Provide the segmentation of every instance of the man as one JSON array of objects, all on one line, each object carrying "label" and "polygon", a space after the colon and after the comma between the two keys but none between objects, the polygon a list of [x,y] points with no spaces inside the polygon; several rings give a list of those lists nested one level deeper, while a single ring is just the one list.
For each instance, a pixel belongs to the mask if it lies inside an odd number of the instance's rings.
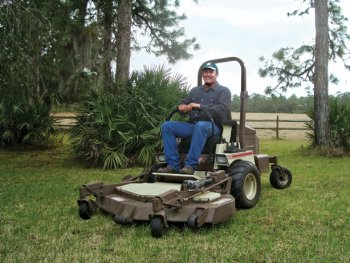
[{"label": "man", "polygon": [[[204,84],[193,88],[187,96],[182,101],[178,106],[178,110],[183,113],[189,112],[189,122],[173,121],[167,121],[163,123],[161,129],[165,155],[167,164],[167,167],[158,169],[158,172],[165,173],[172,173],[193,174],[197,167],[200,156],[207,139],[212,133],[212,124],[204,111],[208,111],[212,116],[215,124],[214,129],[215,136],[221,133],[220,127],[224,119],[231,119],[230,107],[231,99],[231,94],[228,88],[220,85],[217,81],[218,73],[218,68],[216,64],[208,62],[203,64],[201,67]],[[191,145],[183,168],[180,170],[180,159],[177,147],[177,142],[176,138],[183,138],[192,136]]]}]

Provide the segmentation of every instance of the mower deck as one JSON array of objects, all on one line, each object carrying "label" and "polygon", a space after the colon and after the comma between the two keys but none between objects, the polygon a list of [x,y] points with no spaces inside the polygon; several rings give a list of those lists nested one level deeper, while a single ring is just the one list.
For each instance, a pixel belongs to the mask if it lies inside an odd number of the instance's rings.
[{"label": "mower deck", "polygon": [[[80,186],[80,199],[78,200],[80,216],[84,219],[89,219],[97,207],[113,215],[116,222],[120,224],[128,224],[136,222],[149,221],[151,222],[152,235],[157,237],[161,229],[168,227],[170,223],[186,223],[192,228],[197,228],[205,224],[217,224],[226,221],[233,217],[236,211],[235,206],[235,198],[230,194],[231,182],[231,178],[226,176],[224,171],[213,173],[209,177],[200,179],[195,175],[169,174],[156,173],[157,179],[161,178],[164,180],[173,180],[170,182],[156,181],[152,183],[142,180],[130,179],[119,184],[106,185],[99,183]],[[96,196],[93,202],[91,196]]]},{"label": "mower deck", "polygon": [[[184,195],[188,195],[188,193],[184,193],[180,191],[181,184],[156,182],[154,183],[134,183],[116,187],[115,193],[105,196],[102,201],[101,208],[109,213],[118,216],[122,221],[116,223],[122,223],[124,221],[129,223],[139,221],[149,221],[152,217],[157,216],[162,217],[167,226],[170,223],[188,223],[189,217],[193,214],[202,215],[202,223],[217,224],[229,219],[233,216],[235,209],[235,199],[229,194],[225,195],[215,192],[210,191],[193,193],[191,197],[185,198],[180,198]],[[159,209],[157,209],[157,198],[161,202]]]}]

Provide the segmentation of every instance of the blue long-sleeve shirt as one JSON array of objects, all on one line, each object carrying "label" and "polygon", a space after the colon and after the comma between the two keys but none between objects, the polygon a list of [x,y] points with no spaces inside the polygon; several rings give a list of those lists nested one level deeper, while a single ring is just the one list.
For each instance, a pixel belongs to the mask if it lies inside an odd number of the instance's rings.
[{"label": "blue long-sleeve shirt", "polygon": [[[223,120],[231,119],[230,105],[231,103],[231,92],[227,87],[223,86],[217,82],[206,91],[204,85],[198,86],[192,89],[188,95],[182,100],[181,104],[197,103],[200,104],[200,108],[205,111],[209,111],[212,116],[214,121],[217,125],[221,125]],[[203,111],[197,110],[192,110],[189,115],[189,122],[196,122],[202,120],[210,120]]]}]

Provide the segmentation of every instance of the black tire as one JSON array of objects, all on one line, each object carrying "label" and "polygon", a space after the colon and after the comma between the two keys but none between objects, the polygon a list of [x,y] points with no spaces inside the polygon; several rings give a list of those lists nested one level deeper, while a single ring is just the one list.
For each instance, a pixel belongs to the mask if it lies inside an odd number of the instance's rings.
[{"label": "black tire", "polygon": [[271,186],[277,189],[285,189],[289,187],[292,181],[292,174],[287,168],[279,166],[275,166],[277,167],[273,167],[271,172],[270,175],[270,182]]},{"label": "black tire", "polygon": [[83,220],[87,220],[91,218],[92,214],[91,210],[88,203],[89,202],[83,201],[78,204],[79,209],[78,211],[79,215]]},{"label": "black tire", "polygon": [[198,215],[196,214],[191,214],[188,220],[188,224],[189,228],[193,229],[195,229],[193,230],[198,229]]},{"label": "black tire", "polygon": [[155,216],[157,217],[153,217],[150,222],[151,233],[152,237],[157,238],[163,237],[162,236],[164,232],[164,225],[162,219],[162,218]]},{"label": "black tire", "polygon": [[261,192],[261,181],[260,174],[255,165],[249,162],[245,161],[237,161],[231,165],[228,169],[228,174],[232,179],[231,191],[231,195],[235,198],[236,208],[243,209],[247,209],[251,208],[255,206],[259,200]]},{"label": "black tire", "polygon": [[119,215],[115,215],[113,218],[114,221],[118,224],[124,225],[128,225],[133,223],[132,219],[124,217],[124,216]]}]

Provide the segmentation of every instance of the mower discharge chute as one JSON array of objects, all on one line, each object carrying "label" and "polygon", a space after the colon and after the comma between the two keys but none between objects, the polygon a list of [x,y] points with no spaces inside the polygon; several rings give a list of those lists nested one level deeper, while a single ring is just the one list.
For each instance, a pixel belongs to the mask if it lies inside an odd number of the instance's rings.
[{"label": "mower discharge chute", "polygon": [[[241,67],[241,92],[240,121],[227,120],[223,124],[221,138],[209,137],[203,151],[197,168],[193,175],[168,173],[158,173],[158,168],[167,166],[164,154],[157,154],[157,163],[147,172],[135,177],[127,178],[116,184],[95,183],[80,186],[80,196],[78,200],[79,214],[82,219],[90,219],[92,215],[98,208],[112,214],[115,222],[119,224],[131,224],[135,222],[150,222],[152,237],[161,237],[171,223],[186,223],[191,228],[198,228],[205,224],[218,224],[228,220],[234,216],[237,208],[246,209],[254,207],[259,200],[261,191],[261,180],[260,176],[262,172],[268,172],[271,164],[270,182],[273,187],[279,189],[284,189],[290,186],[292,179],[292,174],[288,169],[278,165],[276,156],[269,156],[265,154],[259,154],[259,141],[255,130],[245,125],[245,101],[247,97],[246,84],[246,73],[243,61],[235,57],[211,60],[206,62],[220,63],[234,61],[239,63]],[[180,141],[178,147],[182,162],[184,161],[190,145],[190,139],[186,138]],[[198,85],[202,83],[200,68],[198,74]],[[170,114],[169,119],[176,112]]]}]

